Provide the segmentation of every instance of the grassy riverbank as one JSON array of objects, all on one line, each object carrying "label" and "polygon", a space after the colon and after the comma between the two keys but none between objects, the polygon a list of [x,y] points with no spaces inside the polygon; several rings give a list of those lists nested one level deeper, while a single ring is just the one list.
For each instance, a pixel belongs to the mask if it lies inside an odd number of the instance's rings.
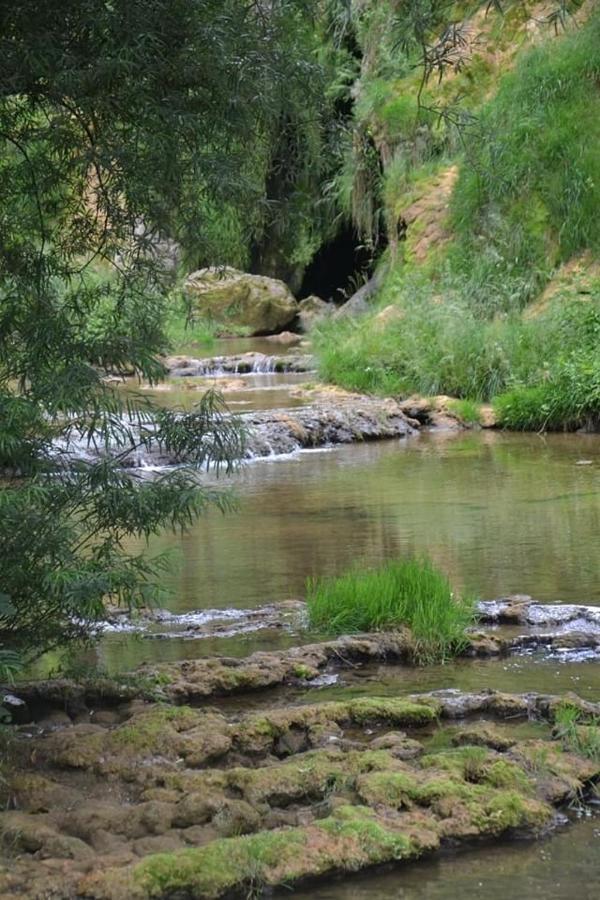
[{"label": "grassy riverbank", "polygon": [[[445,394],[480,402],[494,401],[500,425],[517,429],[572,429],[600,422],[600,367],[597,350],[600,337],[600,274],[594,257],[600,247],[600,159],[596,151],[600,137],[600,12],[593,9],[577,28],[571,23],[564,33],[546,32],[538,46],[517,53],[517,63],[500,72],[498,92],[477,95],[472,82],[466,98],[477,120],[461,132],[461,153],[444,152],[405,166],[399,179],[397,163],[384,174],[389,215],[413,215],[402,250],[393,261],[389,252],[382,263],[388,269],[375,308],[363,318],[324,324],[315,340],[322,377],[350,389],[389,394]],[[434,197],[450,182],[447,205],[431,212]]]}]

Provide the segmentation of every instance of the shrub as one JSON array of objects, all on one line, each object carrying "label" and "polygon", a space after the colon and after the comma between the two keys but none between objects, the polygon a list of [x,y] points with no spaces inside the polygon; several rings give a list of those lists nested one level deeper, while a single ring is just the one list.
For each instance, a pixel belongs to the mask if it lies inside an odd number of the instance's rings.
[{"label": "shrub", "polygon": [[341,576],[309,581],[307,588],[307,602],[311,627],[337,634],[398,628],[403,626],[410,629],[415,642],[415,656],[418,662],[442,661],[460,652],[465,647],[465,629],[474,621],[474,602],[472,598],[455,597],[448,579],[425,558],[390,562],[378,569],[362,571],[351,571]]}]

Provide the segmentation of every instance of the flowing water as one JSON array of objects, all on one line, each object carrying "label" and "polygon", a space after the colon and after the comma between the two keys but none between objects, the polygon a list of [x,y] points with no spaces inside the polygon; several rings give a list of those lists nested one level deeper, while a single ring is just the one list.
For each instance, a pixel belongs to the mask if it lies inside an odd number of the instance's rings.
[{"label": "flowing water", "polygon": [[[239,512],[225,516],[211,511],[186,535],[164,537],[152,543],[151,551],[170,550],[174,556],[169,607],[172,611],[258,607],[272,601],[303,596],[307,577],[339,573],[354,565],[376,565],[387,559],[427,553],[449,576],[456,587],[487,600],[514,592],[527,593],[544,602],[571,602],[600,605],[600,437],[565,435],[517,435],[488,432],[422,434],[416,438],[298,453],[289,457],[247,464],[231,481],[239,500]],[[600,819],[583,818],[543,842],[512,842],[444,856],[384,873],[366,874],[294,895],[301,900],[358,900],[375,897],[384,900],[452,900],[466,895],[487,900],[511,898],[594,898],[600,895],[599,865]],[[400,694],[444,687],[561,692],[571,690],[596,701],[600,695],[600,662],[582,656],[529,654],[501,660],[462,661],[420,670],[393,665],[345,673],[334,686],[281,692],[243,700],[244,707],[266,703],[307,702],[360,694]],[[129,668],[145,660],[169,660],[215,653],[242,655],[258,648],[279,647],[301,640],[297,634],[281,629],[218,638],[149,640],[125,634],[106,635],[99,649],[100,661],[111,670]],[[249,375],[227,395],[235,410],[289,407],[305,401],[289,389],[307,376]],[[174,389],[156,396],[163,402],[189,405],[194,389],[180,379]],[[259,349],[248,342],[243,349]]]},{"label": "flowing water", "polygon": [[[449,575],[455,586],[487,600],[513,592],[528,593],[540,601],[600,604],[600,440],[596,437],[510,435],[481,431],[477,433],[426,435],[402,440],[299,453],[289,458],[251,463],[232,479],[239,501],[238,512],[224,516],[211,511],[188,534],[164,537],[152,543],[151,552],[170,550],[173,554],[169,608],[179,613],[202,608],[256,607],[270,602],[303,595],[307,577],[339,573],[355,564],[375,565],[389,558],[426,553]],[[103,651],[108,664],[132,665],[146,659],[169,659],[218,651],[214,641],[142,641],[122,635],[107,637]],[[245,652],[262,641],[255,633],[223,646],[223,652]],[[262,642],[278,643],[270,634]]]}]

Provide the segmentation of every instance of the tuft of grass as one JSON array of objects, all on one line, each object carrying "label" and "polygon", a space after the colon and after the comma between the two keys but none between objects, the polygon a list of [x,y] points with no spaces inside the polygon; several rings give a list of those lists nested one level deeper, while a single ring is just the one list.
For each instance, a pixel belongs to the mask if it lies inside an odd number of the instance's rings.
[{"label": "tuft of grass", "polygon": [[391,629],[405,627],[411,630],[415,646],[415,659],[420,663],[443,661],[461,652],[466,643],[465,630],[474,620],[474,598],[454,596],[449,580],[425,558],[390,562],[378,569],[362,571],[351,571],[341,576],[309,580],[307,587],[307,601],[310,625],[314,628],[337,634]]},{"label": "tuft of grass", "polygon": [[554,729],[556,734],[561,740],[565,749],[586,757],[595,762],[600,762],[600,720],[596,718],[590,719],[582,714],[580,709],[566,702],[556,709],[554,717]]},{"label": "tuft of grass", "polygon": [[449,409],[458,419],[467,424],[476,425],[480,424],[481,418],[479,404],[469,399],[454,399],[448,405]]}]

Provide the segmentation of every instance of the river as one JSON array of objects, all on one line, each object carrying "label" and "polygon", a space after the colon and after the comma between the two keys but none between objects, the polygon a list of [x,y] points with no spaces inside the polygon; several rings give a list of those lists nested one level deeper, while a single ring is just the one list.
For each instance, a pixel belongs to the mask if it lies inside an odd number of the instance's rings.
[{"label": "river", "polygon": [[[172,551],[174,564],[168,580],[171,611],[257,607],[276,600],[303,596],[307,577],[339,573],[354,565],[369,566],[393,558],[425,553],[448,574],[456,588],[487,600],[515,592],[531,594],[536,600],[600,605],[600,438],[594,436],[509,434],[481,431],[422,434],[413,438],[315,451],[248,463],[230,481],[239,498],[239,511],[224,516],[212,510],[188,534],[162,537],[151,543],[150,552]],[[512,898],[595,898],[599,892],[600,820],[586,815],[544,841],[503,843],[453,854],[381,873],[370,873],[295,894],[301,900],[358,900],[375,897],[385,900],[452,900],[468,896],[493,900]],[[320,700],[359,694],[393,695],[443,687],[561,692],[571,690],[596,701],[600,693],[600,662],[584,656],[530,654],[504,659],[465,661],[420,670],[388,665],[348,674],[337,685],[245,700],[243,706]],[[111,670],[130,668],[146,660],[170,660],[213,653],[246,654],[255,649],[283,646],[300,640],[296,633],[279,630],[259,632],[227,638],[150,640],[126,634],[107,634],[98,650],[100,662]],[[250,375],[228,396],[233,410],[289,407],[303,401],[289,391],[307,376]],[[156,394],[160,402],[189,404],[194,391],[180,382],[174,390]],[[250,342],[240,342],[227,353],[259,348]]]}]

